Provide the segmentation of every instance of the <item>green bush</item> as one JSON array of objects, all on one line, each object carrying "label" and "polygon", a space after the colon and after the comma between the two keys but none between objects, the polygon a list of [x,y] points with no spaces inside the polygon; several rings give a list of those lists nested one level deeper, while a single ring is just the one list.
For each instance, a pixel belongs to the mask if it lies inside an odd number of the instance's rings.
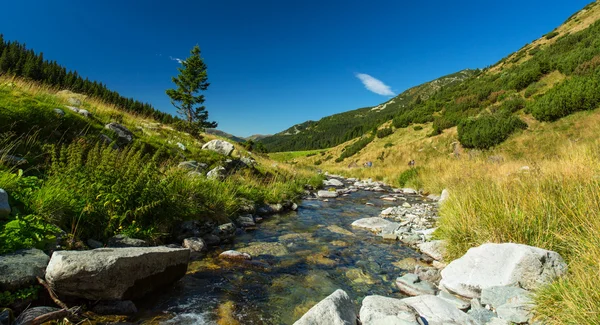
[{"label": "green bush", "polygon": [[505,141],[511,134],[517,130],[526,128],[528,125],[517,117],[504,113],[499,114],[490,114],[475,118],[470,118],[463,121],[458,125],[458,138],[460,142],[465,148],[488,149]]},{"label": "green bush", "polygon": [[513,113],[525,108],[526,105],[526,101],[521,97],[512,97],[502,103],[500,107],[500,110],[507,113]]},{"label": "green bush", "polygon": [[398,183],[400,187],[402,187],[406,186],[409,182],[413,182],[414,183],[417,179],[418,181],[419,173],[422,168],[420,167],[414,167],[416,168],[411,168],[402,172],[398,178]]},{"label": "green bush", "polygon": [[384,138],[392,134],[393,133],[393,129],[388,127],[389,128],[385,128],[377,130],[377,134],[376,132],[378,138]]},{"label": "green bush", "polygon": [[364,136],[360,139],[352,144],[344,148],[344,149],[340,157],[334,161],[338,163],[342,161],[346,158],[350,157],[357,153],[366,146],[373,141],[374,137],[374,136],[370,135],[372,136]]},{"label": "green bush", "polygon": [[389,143],[389,142],[385,144],[384,147],[385,148],[389,148],[394,146],[394,144],[393,143]]},{"label": "green bush", "polygon": [[419,125],[415,126],[413,128],[414,131],[419,131],[423,129],[423,126]]},{"label": "green bush", "polygon": [[541,121],[553,121],[578,111],[596,109],[600,103],[600,85],[598,77],[590,77],[574,76],[572,79],[568,79],[551,89],[533,103],[530,108],[532,115],[537,119]]},{"label": "green bush", "polygon": [[549,40],[559,35],[559,32],[555,31],[549,33],[544,36],[547,40]]},{"label": "green bush", "polygon": [[314,162],[314,165],[317,166],[322,164],[322,161],[320,160],[318,160]]},{"label": "green bush", "polygon": [[535,94],[539,92],[542,88],[546,86],[546,84],[542,82],[535,82],[533,83],[527,87],[524,94],[525,98],[529,98],[533,96]]}]

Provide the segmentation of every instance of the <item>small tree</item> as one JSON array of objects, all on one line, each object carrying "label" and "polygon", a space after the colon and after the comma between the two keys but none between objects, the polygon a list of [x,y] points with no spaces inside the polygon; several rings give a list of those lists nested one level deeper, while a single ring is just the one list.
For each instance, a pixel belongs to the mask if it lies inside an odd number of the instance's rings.
[{"label": "small tree", "polygon": [[203,104],[206,98],[199,92],[207,90],[208,86],[207,67],[200,55],[201,51],[197,44],[191,51],[191,56],[184,61],[180,61],[182,66],[178,68],[179,74],[177,77],[173,77],[172,80],[176,85],[176,89],[167,89],[166,94],[171,98],[171,102],[177,109],[178,113],[186,119],[186,131],[196,134],[205,128],[212,128],[217,127],[217,122],[208,122],[208,112]]}]

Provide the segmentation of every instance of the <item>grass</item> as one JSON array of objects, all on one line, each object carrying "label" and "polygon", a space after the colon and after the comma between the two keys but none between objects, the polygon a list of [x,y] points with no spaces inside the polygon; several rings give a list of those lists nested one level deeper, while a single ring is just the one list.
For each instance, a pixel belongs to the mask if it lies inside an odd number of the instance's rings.
[{"label": "grass", "polygon": [[316,156],[320,154],[322,152],[324,152],[324,150],[307,150],[305,151],[297,151],[281,152],[269,153],[268,156],[271,159],[275,161],[282,162],[288,162],[298,158]]}]

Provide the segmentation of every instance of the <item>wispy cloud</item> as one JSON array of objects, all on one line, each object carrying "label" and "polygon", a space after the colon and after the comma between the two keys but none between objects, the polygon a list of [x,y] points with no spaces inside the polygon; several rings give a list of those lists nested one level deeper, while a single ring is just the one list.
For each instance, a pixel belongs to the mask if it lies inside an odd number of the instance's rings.
[{"label": "wispy cloud", "polygon": [[183,64],[185,61],[179,58],[175,58],[171,56],[168,57],[172,60],[175,61],[176,61],[181,64]]},{"label": "wispy cloud", "polygon": [[356,77],[361,80],[365,87],[370,91],[383,96],[394,96],[395,94],[390,88],[389,86],[385,84],[381,81],[367,74],[360,73],[356,73]]}]

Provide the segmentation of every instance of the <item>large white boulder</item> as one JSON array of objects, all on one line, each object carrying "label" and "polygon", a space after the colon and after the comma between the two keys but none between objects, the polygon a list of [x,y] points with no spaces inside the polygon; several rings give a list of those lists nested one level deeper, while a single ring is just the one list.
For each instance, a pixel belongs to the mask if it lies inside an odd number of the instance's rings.
[{"label": "large white boulder", "polygon": [[384,324],[405,325],[420,325],[418,320],[419,316],[415,310],[407,304],[399,299],[385,297],[377,295],[364,297],[360,311],[360,318],[363,325],[380,325]]},{"label": "large white boulder", "polygon": [[202,146],[202,149],[206,150],[210,150],[221,154],[227,156],[231,155],[235,148],[232,144],[226,141],[222,140],[212,140]]},{"label": "large white boulder", "polygon": [[333,178],[332,179],[324,180],[323,181],[323,185],[326,186],[343,187],[344,185],[344,183],[337,179]]},{"label": "large white boulder", "polygon": [[433,241],[425,242],[418,245],[419,250],[423,253],[429,256],[438,261],[443,261],[443,258],[446,252],[446,241],[442,240],[435,240]]},{"label": "large white boulder", "polygon": [[339,194],[338,193],[334,191],[321,190],[317,192],[318,197],[323,198],[335,198],[339,196]]},{"label": "large white boulder", "polygon": [[296,322],[293,325],[356,325],[357,321],[355,307],[352,301],[345,291],[339,289],[314,306]]},{"label": "large white boulder", "polygon": [[46,270],[46,280],[55,291],[60,295],[76,297],[92,300],[123,300],[139,298],[150,292],[168,285],[178,280],[186,274],[190,253],[190,249],[160,247],[105,248],[85,251],[54,251]]},{"label": "large white boulder", "polygon": [[366,229],[370,231],[375,233],[379,233],[385,228],[394,224],[399,225],[399,224],[389,221],[380,217],[372,217],[366,218],[359,219],[350,224],[354,227]]},{"label": "large white boulder", "polygon": [[448,325],[452,324],[457,325],[481,325],[475,319],[458,309],[452,304],[438,297],[431,295],[423,295],[414,297],[402,299],[401,301],[415,309],[421,317],[422,317],[426,320],[428,325]]},{"label": "large white boulder", "polygon": [[478,247],[469,249],[465,255],[449,264],[441,273],[442,277],[440,285],[449,291],[467,298],[479,298],[483,289],[495,286],[506,286],[517,285],[528,290],[534,290],[543,285],[551,282],[555,279],[565,274],[567,270],[567,265],[558,253],[526,245],[510,243],[502,244],[485,244]]}]

